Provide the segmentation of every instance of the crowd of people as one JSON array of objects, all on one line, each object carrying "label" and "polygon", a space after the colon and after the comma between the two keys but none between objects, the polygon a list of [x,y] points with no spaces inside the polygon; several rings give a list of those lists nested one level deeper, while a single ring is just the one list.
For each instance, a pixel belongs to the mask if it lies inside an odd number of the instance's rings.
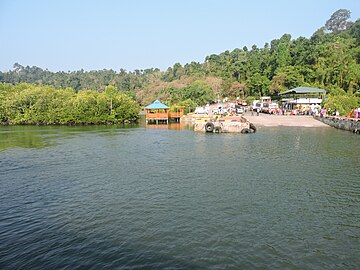
[{"label": "crowd of people", "polygon": [[332,112],[331,108],[321,108],[320,113],[320,117],[329,116],[339,116],[339,113],[337,109],[335,108],[333,112]]},{"label": "crowd of people", "polygon": [[[331,116],[339,116],[339,113],[337,109],[336,108],[333,110],[330,108],[322,108],[319,115],[320,117]],[[347,117],[352,118],[356,118],[356,119],[360,118],[360,107],[352,110],[347,116]]]},{"label": "crowd of people", "polygon": [[[251,115],[259,115],[260,112],[264,113],[280,115],[304,115],[325,117],[328,116],[340,116],[339,109],[327,107],[329,108],[322,107],[318,104],[289,106],[286,104],[279,108],[279,107],[264,106],[263,109],[259,104],[247,106],[240,105],[236,102],[227,102],[224,100],[226,102],[211,104],[213,105],[208,104],[204,107],[197,107],[194,113],[201,114],[205,114],[220,115],[224,114],[231,115],[236,115],[246,113],[247,111],[251,112]],[[347,116],[353,118],[360,118],[360,107],[351,111]]]}]

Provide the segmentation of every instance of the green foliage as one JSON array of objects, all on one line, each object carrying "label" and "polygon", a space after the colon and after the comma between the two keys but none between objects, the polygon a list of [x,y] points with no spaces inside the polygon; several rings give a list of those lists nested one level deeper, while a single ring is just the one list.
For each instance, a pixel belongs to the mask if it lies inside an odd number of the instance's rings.
[{"label": "green foliage", "polygon": [[273,78],[269,87],[269,93],[272,95],[278,94],[280,92],[290,89],[298,87],[302,85],[304,85],[304,77],[301,73],[301,67],[297,66],[285,66],[287,67],[280,68],[276,71],[276,75]]},{"label": "green foliage", "polygon": [[253,101],[259,99],[259,96],[250,96],[246,97],[246,100],[247,104],[252,104]]},{"label": "green foliage", "polygon": [[358,107],[359,107],[360,102],[360,98],[357,97],[353,95],[344,93],[344,91],[340,89],[337,89],[334,93],[334,94],[328,96],[326,101],[324,102],[323,106],[331,109],[331,113],[332,113],[336,110],[340,113],[338,114],[342,115],[346,116],[352,110]]},{"label": "green foliage", "polygon": [[181,88],[173,87],[175,86],[171,86],[166,88],[160,93],[163,95],[161,99],[166,103],[173,104],[174,104],[184,99],[184,94]]},{"label": "green foliage", "polygon": [[270,80],[265,76],[260,74],[261,73],[255,73],[254,75],[247,80],[246,84],[249,89],[251,94],[253,94],[266,95],[268,91],[267,89],[268,89],[270,84]]},{"label": "green foliage", "polygon": [[175,108],[177,106],[184,106],[184,112],[185,114],[195,111],[195,109],[197,106],[197,105],[193,100],[189,99],[182,101],[173,105],[171,108]]},{"label": "green foliage", "polygon": [[125,94],[117,93],[116,88],[111,86],[106,88],[105,92],[101,93],[93,91],[82,90],[77,93],[71,88],[61,89],[56,89],[51,86],[39,86],[28,84],[21,84],[14,86],[7,84],[0,84],[0,93],[1,97],[0,104],[0,120],[2,123],[21,124],[43,124],[47,125],[52,124],[96,124],[133,122],[138,120],[140,108],[134,100]]},{"label": "green foliage", "polygon": [[349,31],[349,32],[352,37],[356,39],[356,42],[359,47],[360,43],[360,19],[358,19],[351,27]]},{"label": "green foliage", "polygon": [[214,92],[212,88],[203,81],[199,80],[197,80],[188,86],[183,89],[182,88],[183,96],[183,100],[189,99],[193,101],[198,105],[202,105],[214,99]]},{"label": "green foliage", "polygon": [[340,9],[333,13],[331,17],[325,24],[326,29],[330,31],[335,33],[339,33],[345,30],[346,30],[350,27],[350,23],[346,21],[350,18],[351,11],[344,9]]}]

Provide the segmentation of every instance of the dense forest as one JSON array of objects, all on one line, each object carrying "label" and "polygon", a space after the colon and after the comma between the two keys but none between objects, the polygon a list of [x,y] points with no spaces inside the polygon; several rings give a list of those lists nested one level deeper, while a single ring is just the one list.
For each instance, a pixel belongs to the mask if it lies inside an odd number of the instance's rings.
[{"label": "dense forest", "polygon": [[[188,109],[225,96],[232,98],[237,97],[252,99],[259,96],[268,95],[276,98],[279,92],[300,86],[309,86],[321,88],[327,91],[329,102],[336,103],[339,99],[352,106],[360,99],[360,18],[354,22],[349,21],[351,12],[345,9],[340,9],[333,14],[323,27],[314,32],[310,38],[300,37],[293,40],[290,34],[286,34],[265,44],[263,48],[259,48],[254,44],[250,49],[246,47],[207,56],[203,63],[193,62],[183,65],[176,63],[165,71],[154,68],[129,72],[122,69],[118,72],[113,70],[53,72],[36,67],[25,66],[15,63],[13,69],[6,72],[0,72],[0,82],[15,85],[22,83],[29,83],[30,91],[40,90],[58,92],[65,98],[67,93],[73,98],[93,96],[96,100],[105,98],[107,90],[111,86],[116,95],[134,100],[141,106],[147,105],[157,98],[168,105],[186,104]],[[0,105],[2,110],[1,121],[10,120],[4,116],[4,109],[8,104],[11,93],[6,94],[4,89],[11,88],[3,84],[2,97]],[[343,113],[349,108],[344,106]],[[22,86],[16,89],[26,89]],[[109,115],[114,112],[110,109]],[[107,121],[103,118],[100,122]]]}]

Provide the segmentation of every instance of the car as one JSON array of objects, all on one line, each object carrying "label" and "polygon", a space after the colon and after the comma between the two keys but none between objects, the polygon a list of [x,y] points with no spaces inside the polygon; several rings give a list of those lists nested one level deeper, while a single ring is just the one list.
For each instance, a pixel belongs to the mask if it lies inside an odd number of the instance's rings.
[{"label": "car", "polygon": [[236,107],[236,113],[239,114],[243,114],[244,112],[243,108],[242,107],[238,107],[237,109]]}]

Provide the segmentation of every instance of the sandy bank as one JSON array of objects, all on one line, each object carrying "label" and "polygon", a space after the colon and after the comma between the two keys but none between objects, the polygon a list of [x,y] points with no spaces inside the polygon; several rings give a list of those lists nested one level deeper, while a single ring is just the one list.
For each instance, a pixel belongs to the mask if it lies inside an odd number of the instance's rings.
[{"label": "sandy bank", "polygon": [[276,115],[272,115],[260,113],[260,115],[256,117],[256,113],[254,116],[251,116],[251,113],[246,113],[244,116],[245,118],[256,126],[273,127],[282,126],[305,127],[327,127],[329,126],[315,119],[311,116],[290,116]]}]

